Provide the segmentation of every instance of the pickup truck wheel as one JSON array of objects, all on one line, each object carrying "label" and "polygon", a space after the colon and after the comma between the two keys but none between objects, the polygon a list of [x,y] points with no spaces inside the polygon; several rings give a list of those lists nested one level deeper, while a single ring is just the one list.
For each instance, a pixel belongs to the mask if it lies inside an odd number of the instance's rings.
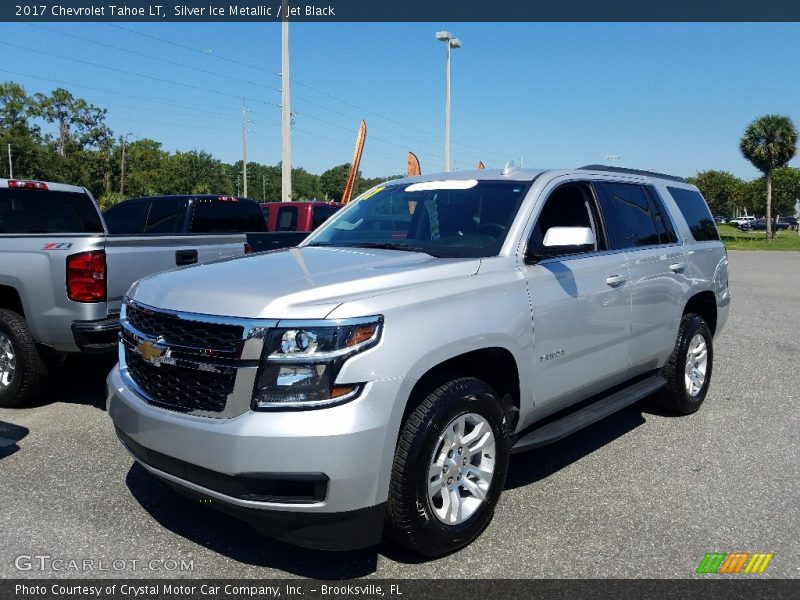
[{"label": "pickup truck wheel", "polygon": [[426,556],[440,556],[454,551],[468,544],[481,534],[490,521],[504,485],[509,459],[509,436],[503,410],[494,391],[483,381],[467,377],[451,380],[431,392],[406,420],[399,436],[392,472],[387,513],[388,533],[399,543]]},{"label": "pickup truck wheel", "polygon": [[661,406],[670,412],[681,415],[686,415],[697,411],[705,399],[711,379],[713,362],[713,338],[708,326],[703,318],[695,314],[686,314],[681,321],[675,347],[663,371],[668,384],[661,396]]},{"label": "pickup truck wheel", "polygon": [[33,400],[43,389],[47,372],[46,366],[39,355],[32,337],[23,317],[15,312],[5,309],[0,309],[0,407],[14,407],[21,406]]}]

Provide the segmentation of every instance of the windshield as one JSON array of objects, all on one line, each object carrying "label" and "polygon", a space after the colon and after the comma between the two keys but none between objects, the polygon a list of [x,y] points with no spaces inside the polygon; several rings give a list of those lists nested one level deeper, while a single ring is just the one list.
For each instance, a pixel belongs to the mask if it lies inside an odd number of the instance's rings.
[{"label": "windshield", "polygon": [[422,252],[438,257],[484,257],[497,255],[528,187],[525,182],[458,180],[428,182],[412,184],[388,184],[372,189],[334,215],[310,238],[304,246],[370,247]]}]

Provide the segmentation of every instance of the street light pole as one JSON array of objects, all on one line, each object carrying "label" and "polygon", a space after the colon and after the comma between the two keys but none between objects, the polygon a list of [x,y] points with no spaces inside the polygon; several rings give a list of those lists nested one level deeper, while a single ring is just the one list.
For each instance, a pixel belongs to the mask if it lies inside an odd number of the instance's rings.
[{"label": "street light pole", "polygon": [[451,55],[452,49],[461,47],[461,43],[459,39],[453,38],[451,33],[446,31],[440,31],[436,33],[436,40],[445,42],[447,46],[446,75],[445,114],[445,130],[444,155],[445,171],[449,172],[451,170],[450,157],[450,139],[451,119],[450,115],[451,93]]},{"label": "street light pole", "polygon": [[291,109],[290,105],[289,38],[288,1],[283,0],[281,32],[282,44],[281,93],[282,127],[282,159],[281,163],[282,169],[281,178],[282,186],[282,201],[286,202],[292,200],[291,161]]}]

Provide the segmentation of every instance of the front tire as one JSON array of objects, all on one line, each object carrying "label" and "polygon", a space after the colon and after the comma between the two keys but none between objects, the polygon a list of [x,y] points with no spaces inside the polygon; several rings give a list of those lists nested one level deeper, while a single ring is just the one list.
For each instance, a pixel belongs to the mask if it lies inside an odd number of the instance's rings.
[{"label": "front tire", "polygon": [[493,389],[481,380],[464,377],[443,384],[430,393],[405,421],[398,441],[390,486],[387,514],[388,534],[401,544],[428,557],[440,556],[462,548],[479,536],[489,523],[505,482],[510,450],[509,435],[503,409]]},{"label": "front tire", "polygon": [[31,334],[23,317],[17,313],[6,309],[0,309],[0,407],[19,407],[35,400],[43,390],[47,379],[47,369],[38,352]]},{"label": "front tire", "polygon": [[677,415],[687,415],[695,412],[699,409],[706,397],[711,379],[713,363],[713,337],[705,320],[697,314],[685,314],[681,321],[675,347],[663,371],[668,384],[661,394],[661,404],[664,409]]}]

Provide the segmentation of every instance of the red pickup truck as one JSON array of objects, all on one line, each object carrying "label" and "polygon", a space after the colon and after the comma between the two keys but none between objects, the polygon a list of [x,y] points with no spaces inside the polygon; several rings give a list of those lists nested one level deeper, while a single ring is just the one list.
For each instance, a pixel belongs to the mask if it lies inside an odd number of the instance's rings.
[{"label": "red pickup truck", "polygon": [[267,230],[273,234],[275,248],[298,245],[303,239],[343,206],[342,204],[333,202],[311,201],[296,201],[294,202],[266,202],[260,204],[267,223]]}]

